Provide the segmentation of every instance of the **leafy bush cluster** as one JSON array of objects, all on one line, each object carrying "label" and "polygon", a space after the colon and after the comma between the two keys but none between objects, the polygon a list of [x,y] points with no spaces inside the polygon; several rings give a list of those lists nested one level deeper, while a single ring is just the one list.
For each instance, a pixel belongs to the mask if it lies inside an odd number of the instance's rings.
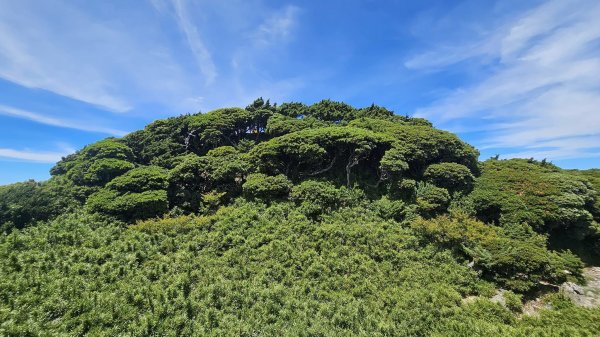
[{"label": "leafy bush cluster", "polygon": [[[502,226],[508,226],[524,223],[540,233],[548,235],[554,241],[559,241],[557,245],[583,248],[585,254],[590,254],[593,249],[599,254],[600,231],[597,220],[600,215],[598,211],[598,184],[593,179],[593,172],[564,171],[550,163],[521,159],[511,160],[489,160],[482,163],[481,168],[482,175],[476,180],[474,189],[466,199],[467,208],[480,220]],[[588,178],[587,174],[591,175],[592,179]]]},{"label": "leafy bush cluster", "polygon": [[[312,181],[331,182],[333,188],[345,187],[364,191],[372,200],[384,196],[409,203],[418,202],[423,216],[432,216],[446,211],[454,193],[468,193],[478,172],[476,150],[450,133],[435,129],[425,120],[394,115],[390,110],[374,105],[359,110],[345,103],[326,100],[307,106],[301,103],[285,103],[279,106],[261,98],[244,108],[222,108],[203,114],[187,115],[155,122],[122,138],[109,138],[90,145],[60,161],[51,171],[54,180],[62,179],[79,189],[87,209],[131,222],[168,213],[184,214],[214,211],[216,205],[224,205],[242,194],[250,198],[273,199],[288,199],[293,186]],[[426,188],[419,188],[421,182],[431,184]]]},{"label": "leafy bush cluster", "polygon": [[97,212],[115,216],[125,221],[130,221],[138,219],[145,219],[155,217],[163,214],[168,210],[167,191],[166,193],[167,181],[167,171],[157,166],[139,166],[112,180],[103,188],[91,195],[88,199],[86,205],[92,212]]},{"label": "leafy bush cluster", "polygon": [[85,200],[86,195],[85,188],[80,188],[64,177],[55,177],[45,182],[37,182],[32,180],[15,184],[0,186],[0,234],[12,231],[14,229],[19,229],[39,221],[45,221],[54,217],[64,212],[80,207]]},{"label": "leafy bush cluster", "polygon": [[558,167],[516,159],[507,161],[489,160],[482,164],[482,175],[478,180],[475,189],[470,197],[479,216],[489,221],[497,223],[513,223],[526,222],[535,228],[547,231],[559,227],[583,227],[592,222],[591,206],[595,203],[596,192],[589,182],[574,175],[561,171]]},{"label": "leafy bush cluster", "polygon": [[522,292],[530,291],[542,282],[554,284],[559,284],[566,281],[571,277],[579,276],[582,266],[581,261],[569,251],[563,252],[549,251],[546,244],[546,237],[536,233],[527,228],[505,228],[487,225],[477,220],[471,219],[462,214],[455,214],[451,217],[443,216],[429,220],[419,219],[410,225],[428,242],[433,242],[454,251],[471,263],[474,268],[481,271],[486,278],[493,280],[504,288]]}]

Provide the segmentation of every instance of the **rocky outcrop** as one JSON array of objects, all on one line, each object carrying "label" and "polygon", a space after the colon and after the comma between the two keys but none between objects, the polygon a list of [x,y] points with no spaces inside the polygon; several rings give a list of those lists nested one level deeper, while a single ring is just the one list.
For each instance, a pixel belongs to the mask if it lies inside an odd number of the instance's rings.
[{"label": "rocky outcrop", "polygon": [[586,280],[585,285],[580,285],[570,282],[563,283],[560,288],[563,293],[577,305],[590,308],[600,306],[600,267],[585,268],[583,274]]}]

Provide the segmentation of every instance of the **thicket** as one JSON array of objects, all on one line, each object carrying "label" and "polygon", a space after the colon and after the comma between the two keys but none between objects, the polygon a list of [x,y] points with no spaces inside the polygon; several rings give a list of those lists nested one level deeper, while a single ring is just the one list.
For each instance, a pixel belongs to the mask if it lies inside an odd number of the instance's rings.
[{"label": "thicket", "polygon": [[[383,196],[413,204],[418,202],[422,216],[432,216],[445,212],[455,194],[469,192],[479,171],[477,160],[478,152],[453,134],[433,128],[430,123],[422,119],[398,116],[385,108],[374,105],[358,110],[345,103],[324,100],[310,106],[299,103],[272,104],[259,98],[245,108],[223,108],[204,114],[187,115],[154,122],[142,130],[131,133],[122,138],[109,138],[90,145],[62,159],[51,171],[54,181],[65,181],[64,186],[77,191],[78,200],[85,203],[86,209],[132,222],[169,213],[186,214],[212,211],[243,194],[250,198],[287,199],[293,187],[307,181],[319,181],[362,191],[372,200]],[[61,212],[50,212],[48,216],[38,217],[32,216],[4,226],[8,232],[12,227],[20,228],[38,218],[45,221]],[[34,208],[42,210],[46,204]],[[10,201],[14,207],[20,203]]]},{"label": "thicket", "polygon": [[593,171],[569,171],[563,170],[549,163],[523,159],[513,159],[511,160],[488,160],[481,164],[482,174],[476,181],[474,189],[465,202],[476,217],[483,221],[504,227],[519,224],[523,224],[542,234],[546,235],[560,247],[566,247],[577,250],[588,259],[598,261],[600,235],[598,197],[598,184]]},{"label": "thicket", "polygon": [[[513,159],[478,162],[478,151],[453,134],[433,127],[427,120],[401,116],[376,105],[358,109],[344,103],[325,100],[309,106],[295,102],[277,105],[259,98],[245,108],[230,108],[160,120],[122,138],[106,138],[58,161],[48,182],[26,182],[0,187],[0,336],[57,335],[175,335],[413,336],[587,336],[599,331],[599,310],[577,308],[559,295],[548,296],[553,308],[541,312],[539,317],[518,318],[522,300],[565,281],[581,281],[583,262],[600,249],[600,175],[597,170],[567,172],[545,161]],[[506,308],[489,300],[497,288],[506,289]],[[463,300],[478,295],[475,301]]]},{"label": "thicket", "polygon": [[[144,221],[128,227],[80,213],[61,216],[50,222],[0,237],[0,334],[6,336],[68,335],[113,336],[271,336],[276,335],[309,336],[593,336],[599,329],[600,309],[579,309],[563,299],[561,304],[540,312],[540,316],[520,319],[511,310],[489,300],[495,285],[485,280],[463,260],[457,260],[449,241],[428,241],[410,226],[381,217],[375,204],[368,202],[324,214],[318,221],[311,220],[300,208],[289,202],[268,205],[241,199],[211,215],[178,217]],[[475,233],[469,243],[486,245],[488,239]],[[474,302],[464,302],[466,296],[481,296]]]}]

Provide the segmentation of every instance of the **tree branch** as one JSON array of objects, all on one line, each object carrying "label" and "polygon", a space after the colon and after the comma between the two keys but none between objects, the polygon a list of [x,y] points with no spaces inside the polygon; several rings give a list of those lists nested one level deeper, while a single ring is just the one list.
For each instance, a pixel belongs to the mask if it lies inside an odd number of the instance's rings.
[{"label": "tree branch", "polygon": [[375,188],[378,188],[381,183],[386,180],[389,179],[389,175],[384,171],[380,169],[378,169],[377,171],[378,177],[378,182],[377,180],[376,184],[366,184],[367,186]]},{"label": "tree branch", "polygon": [[337,155],[335,155],[332,160],[328,166],[322,169],[316,171],[309,174],[307,175],[309,176],[313,176],[329,171],[333,166],[337,158]]},{"label": "tree branch", "polygon": [[362,158],[353,154],[349,158],[348,163],[346,166],[346,174],[347,186],[350,187],[350,180],[351,168],[357,165]]},{"label": "tree branch", "polygon": [[184,142],[186,151],[190,150],[189,149],[191,138],[193,138],[197,137],[196,132],[198,132],[198,129],[194,129],[190,131],[186,137]]}]

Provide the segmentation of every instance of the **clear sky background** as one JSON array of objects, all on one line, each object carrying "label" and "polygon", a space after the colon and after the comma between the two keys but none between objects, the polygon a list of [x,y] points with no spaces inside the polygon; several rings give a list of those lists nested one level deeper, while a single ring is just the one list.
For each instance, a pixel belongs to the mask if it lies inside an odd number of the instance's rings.
[{"label": "clear sky background", "polygon": [[361,108],[375,102],[398,113],[428,118],[438,127],[455,132],[482,151],[481,160],[500,153],[501,157],[546,158],[565,168],[600,167],[600,0],[527,1],[523,0],[423,1],[406,0],[274,1],[244,0],[115,0],[111,1],[55,0],[0,0],[0,184],[29,179],[46,179],[53,163],[84,145],[109,136],[121,136],[159,118],[229,106],[245,106],[260,95],[274,102],[299,101],[310,104],[325,98],[344,101]]}]

